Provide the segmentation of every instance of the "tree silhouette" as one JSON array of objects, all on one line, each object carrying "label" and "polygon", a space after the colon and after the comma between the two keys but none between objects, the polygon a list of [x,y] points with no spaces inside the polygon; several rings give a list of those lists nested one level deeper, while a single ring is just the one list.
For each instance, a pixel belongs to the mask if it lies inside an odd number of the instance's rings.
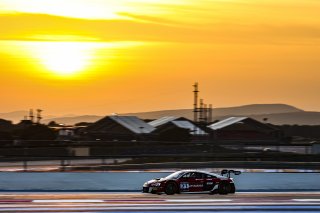
[{"label": "tree silhouette", "polygon": [[20,134],[20,138],[26,140],[53,140],[57,137],[56,136],[53,130],[46,126],[45,125],[37,124],[38,125],[33,125],[22,130]]}]

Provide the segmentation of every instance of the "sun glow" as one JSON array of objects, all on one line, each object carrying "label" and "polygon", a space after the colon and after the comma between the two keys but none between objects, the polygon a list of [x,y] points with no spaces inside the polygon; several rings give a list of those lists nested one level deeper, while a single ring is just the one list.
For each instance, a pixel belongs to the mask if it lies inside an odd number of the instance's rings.
[{"label": "sun glow", "polygon": [[159,5],[185,5],[189,0],[134,0],[119,0],[115,1],[99,0],[54,0],[56,1],[48,0],[0,0],[0,13],[22,13],[45,14],[77,18],[92,19],[135,19],[132,17],[124,16],[120,13],[128,13],[154,16],[152,15],[168,14],[169,8],[165,6],[160,8]]},{"label": "sun glow", "polygon": [[107,7],[100,6],[103,5],[100,0],[96,1],[72,0],[64,1],[66,0],[57,0],[53,2],[50,0],[31,0],[27,1],[21,0],[3,0],[0,4],[4,10],[11,11],[15,11],[27,13],[39,13],[70,17],[100,19],[104,18],[113,19],[119,16],[115,13],[120,10],[122,5],[118,3],[109,2]]},{"label": "sun glow", "polygon": [[[105,42],[92,42],[52,41],[4,41],[0,43],[5,54],[9,54],[20,61],[20,64],[25,64],[27,69],[33,74],[35,70],[37,76],[41,76],[47,78],[77,78],[96,69],[98,67],[105,63],[105,60],[112,57],[113,52],[113,48],[117,46],[116,44]],[[109,53],[107,54],[100,54],[106,51]]]},{"label": "sun glow", "polygon": [[43,46],[40,50],[38,56],[41,63],[50,71],[58,75],[64,76],[68,76],[76,74],[88,68],[92,59],[94,53],[91,45],[89,46],[84,44],[80,44],[77,42],[49,42],[42,45]]},{"label": "sun glow", "polygon": [[120,54],[122,59],[125,56],[120,52],[145,44],[141,42],[126,41],[128,42],[99,42],[81,41],[77,42],[67,41],[35,41],[27,41],[29,42],[21,41],[0,41],[0,46],[2,46],[0,53],[10,54],[13,57],[19,59],[20,63],[27,65],[26,68],[30,70],[30,74],[36,71],[37,75],[46,78],[73,79],[85,79],[89,76],[100,74],[96,72],[101,72],[102,68],[107,66],[109,67],[115,64],[119,63]]},{"label": "sun glow", "polygon": [[39,42],[31,49],[33,52],[33,54],[44,68],[49,71],[56,75],[65,77],[74,75],[82,72],[89,69],[92,65],[92,60],[94,57],[95,51],[97,47],[97,43],[85,42]]}]

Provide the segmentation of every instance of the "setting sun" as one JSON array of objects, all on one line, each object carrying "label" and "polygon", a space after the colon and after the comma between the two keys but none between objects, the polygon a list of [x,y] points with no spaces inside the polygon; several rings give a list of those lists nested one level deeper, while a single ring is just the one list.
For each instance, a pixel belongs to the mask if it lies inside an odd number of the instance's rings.
[{"label": "setting sun", "polygon": [[[122,64],[125,57],[124,52],[145,45],[143,42],[109,42],[87,41],[6,41],[2,41],[0,44],[2,47],[0,54],[5,54],[24,63],[29,74],[37,76],[41,78],[50,79],[58,79],[62,80],[67,79],[85,79],[89,76],[95,76],[99,75],[98,70],[104,70],[103,74],[114,75],[118,72],[110,68],[115,64],[122,60]],[[46,36],[55,39],[57,38],[54,36]]]},{"label": "setting sun", "polygon": [[51,42],[42,44],[41,45],[41,49],[36,50],[39,60],[45,67],[45,68],[54,73],[61,76],[68,76],[76,74],[87,69],[90,65],[94,52],[92,45],[85,44],[76,42]]}]

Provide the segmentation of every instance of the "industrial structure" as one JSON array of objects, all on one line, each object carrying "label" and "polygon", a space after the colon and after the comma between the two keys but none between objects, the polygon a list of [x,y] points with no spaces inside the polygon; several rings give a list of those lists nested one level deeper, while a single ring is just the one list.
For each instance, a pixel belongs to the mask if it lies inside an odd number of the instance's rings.
[{"label": "industrial structure", "polygon": [[42,117],[41,113],[42,113],[43,110],[41,109],[36,109],[36,113],[37,112],[35,116],[34,114],[34,110],[32,109],[29,110],[29,115],[24,117],[24,121],[28,121],[32,123],[33,124],[35,123],[40,124]]},{"label": "industrial structure", "polygon": [[134,116],[126,116],[116,115],[108,116],[83,129],[81,132],[84,139],[97,140],[129,140],[160,141],[219,141],[228,140],[251,141],[257,140],[276,141],[280,140],[282,136],[281,131],[272,126],[247,117],[232,117],[212,124],[213,116],[213,111],[212,104],[207,105],[201,97],[199,100],[199,84],[195,82],[193,91],[194,95],[193,111],[194,115],[193,121],[183,117],[167,116],[147,122]]},{"label": "industrial structure", "polygon": [[[262,123],[253,119],[246,117],[232,117],[213,123],[213,109],[212,104],[206,104],[202,98],[199,98],[199,84],[196,82],[193,86],[194,101],[193,104],[193,121],[183,117],[167,116],[147,122],[135,116],[127,116],[115,115],[107,116],[94,123],[84,127],[56,126],[48,125],[57,135],[57,139],[79,140],[124,141],[213,141],[237,140],[240,141],[252,141],[256,140],[275,141],[281,140],[283,136],[282,132],[275,127],[266,123]],[[41,123],[42,116],[42,109],[34,110],[30,108],[29,115],[17,126],[23,128]]]},{"label": "industrial structure", "polygon": [[213,114],[213,109],[212,104],[207,105],[204,101],[204,99],[199,98],[199,84],[196,82],[193,86],[194,88],[194,92],[193,90],[194,96],[194,106],[193,110],[194,116],[194,122],[197,123],[203,124],[207,124],[212,122]]},{"label": "industrial structure", "polygon": [[147,141],[228,141],[232,140],[241,141],[280,141],[283,137],[282,131],[271,125],[263,123],[247,117],[231,117],[209,125],[202,126],[203,123],[196,123],[186,118],[182,117],[167,116],[155,120],[148,123],[134,116],[115,116],[108,116],[96,122],[81,130],[81,136],[86,140],[107,140],[128,141],[132,140]]}]

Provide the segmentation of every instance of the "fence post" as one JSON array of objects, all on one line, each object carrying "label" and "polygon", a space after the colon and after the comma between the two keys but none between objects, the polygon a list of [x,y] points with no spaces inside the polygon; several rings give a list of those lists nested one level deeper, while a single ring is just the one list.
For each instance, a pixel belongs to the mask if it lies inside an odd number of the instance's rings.
[{"label": "fence post", "polygon": [[26,172],[27,172],[28,168],[27,167],[27,161],[25,159],[23,162],[23,171]]},{"label": "fence post", "polygon": [[106,161],[105,157],[102,157],[102,165],[106,165]]},{"label": "fence post", "polygon": [[61,171],[65,171],[65,160],[62,159],[61,161],[60,168]]}]

